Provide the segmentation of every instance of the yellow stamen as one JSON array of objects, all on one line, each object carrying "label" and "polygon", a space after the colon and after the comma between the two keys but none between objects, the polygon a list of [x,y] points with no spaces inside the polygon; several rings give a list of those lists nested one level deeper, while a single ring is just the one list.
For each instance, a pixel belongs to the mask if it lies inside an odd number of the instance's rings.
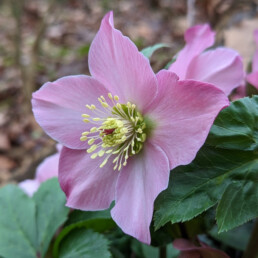
[{"label": "yellow stamen", "polygon": [[95,141],[92,137],[88,142],[89,145],[92,145]]},{"label": "yellow stamen", "polygon": [[91,155],[91,159],[94,159],[98,156],[97,153],[95,153]]},{"label": "yellow stamen", "polygon": [[98,152],[98,156],[101,157],[105,154],[105,151],[104,150],[101,150]]},{"label": "yellow stamen", "polygon": [[96,127],[92,127],[90,130],[91,134],[92,133],[97,131],[97,128]]},{"label": "yellow stamen", "polygon": [[81,141],[85,141],[89,138],[86,136],[81,136],[80,139]]},{"label": "yellow stamen", "polygon": [[107,157],[101,164],[100,167],[101,168],[107,163],[108,159]]},{"label": "yellow stamen", "polygon": [[[127,165],[129,157],[136,154],[143,148],[143,143],[146,139],[146,125],[142,116],[138,111],[135,104],[128,102],[124,104],[119,103],[119,98],[116,94],[115,96],[108,92],[107,96],[112,104],[108,104],[104,96],[100,96],[98,100],[100,104],[104,109],[104,111],[101,110],[94,105],[86,105],[87,108],[96,114],[101,113],[101,117],[92,117],[92,114],[82,114],[83,122],[88,123],[97,124],[93,122],[100,122],[99,127],[94,126],[88,131],[82,132],[80,139],[82,141],[88,140],[89,150],[88,148],[87,153],[92,153],[90,157],[93,159],[101,157],[105,157],[103,161],[100,165],[101,168],[105,166],[111,156],[113,156],[112,161],[114,165],[113,169],[120,171],[122,167]],[[97,144],[93,143],[97,142]]]},{"label": "yellow stamen", "polygon": [[90,153],[96,150],[97,146],[98,145],[93,145],[86,151],[89,153]]}]

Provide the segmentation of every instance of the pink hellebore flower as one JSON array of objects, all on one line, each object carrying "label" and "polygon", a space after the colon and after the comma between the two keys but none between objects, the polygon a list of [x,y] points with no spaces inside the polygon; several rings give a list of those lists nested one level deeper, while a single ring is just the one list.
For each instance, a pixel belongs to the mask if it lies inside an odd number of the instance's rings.
[{"label": "pink hellebore flower", "polygon": [[111,212],[113,219],[122,229],[126,233],[145,243],[151,243],[149,228],[152,217],[154,200],[161,191],[167,188],[169,179],[169,171],[176,166],[189,163],[193,160],[197,152],[204,142],[215,118],[221,109],[228,106],[228,101],[223,92],[210,84],[188,80],[179,82],[177,77],[174,73],[164,70],[155,75],[152,70],[148,59],[141,54],[131,40],[123,35],[120,31],[114,28],[112,12],[109,12],[103,19],[99,30],[91,46],[89,54],[89,66],[92,77],[81,75],[64,77],[54,82],[47,82],[41,89],[34,93],[32,101],[35,118],[47,133],[66,147],[62,149],[59,166],[59,178],[60,184],[67,197],[67,206],[75,209],[88,210],[96,210],[107,209],[115,199],[115,205]]},{"label": "pink hellebore flower", "polygon": [[169,70],[175,73],[179,76],[180,80],[189,79],[205,82],[213,84],[220,89],[227,95],[229,95],[233,89],[239,86],[242,82],[244,77],[244,73],[242,60],[238,53],[231,49],[220,47],[213,50],[203,51],[214,44],[215,36],[215,32],[211,30],[210,25],[204,24],[206,25],[197,25],[190,28],[184,33],[186,44],[184,48],[179,52],[175,62],[170,65]]},{"label": "pink hellebore flower", "polygon": [[41,183],[51,178],[59,176],[58,175],[58,166],[61,148],[61,145],[57,145],[58,153],[55,154],[48,157],[37,167],[35,179],[28,179],[23,181],[19,183],[19,187],[23,189],[29,196],[32,196],[38,189]]},{"label": "pink hellebore flower", "polygon": [[181,251],[179,258],[230,258],[227,254],[220,250],[211,247],[200,241],[200,246],[196,246],[191,242],[189,240],[183,239],[176,239],[173,243],[173,247]]},{"label": "pink hellebore flower", "polygon": [[254,32],[254,36],[256,44],[256,50],[255,54],[253,58],[252,65],[252,73],[248,74],[246,80],[251,84],[258,90],[258,30],[255,30]]}]

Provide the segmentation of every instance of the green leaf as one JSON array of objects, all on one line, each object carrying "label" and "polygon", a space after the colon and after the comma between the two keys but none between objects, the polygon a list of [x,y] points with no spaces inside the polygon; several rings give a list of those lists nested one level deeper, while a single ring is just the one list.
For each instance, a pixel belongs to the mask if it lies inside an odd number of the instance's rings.
[{"label": "green leaf", "polygon": [[66,221],[68,212],[69,212],[69,208],[65,207],[66,198],[64,194],[60,188],[57,178],[53,178],[43,183],[42,184],[38,191],[34,194],[33,198],[36,204],[37,208],[36,218],[37,226],[38,238],[38,242],[37,249],[44,258],[44,256],[48,248],[50,242],[57,229]]},{"label": "green leaf", "polygon": [[[234,102],[226,109],[222,111],[216,121],[206,145],[199,152],[196,158],[190,165],[178,167],[171,172],[170,181],[168,189],[161,193],[155,203],[155,207],[156,211],[154,217],[156,230],[169,221],[173,223],[188,221],[215,205],[219,202],[216,218],[221,232],[235,227],[244,223],[249,220],[258,216],[258,192],[257,188],[258,178],[258,158],[257,151],[258,117],[257,110],[258,96],[251,99],[247,98]],[[244,138],[240,141],[237,136]]]},{"label": "green leaf", "polygon": [[63,239],[67,237],[73,230],[81,228],[87,229],[91,229],[97,232],[101,233],[109,230],[114,228],[116,226],[115,222],[111,219],[110,213],[110,209],[106,210],[100,211],[91,211],[87,212],[83,211],[78,211],[76,210],[72,212],[69,219],[66,224],[64,228],[58,236],[54,244],[53,253],[54,253],[54,257],[59,257],[59,254],[60,244],[62,244]]},{"label": "green leaf", "polygon": [[[240,176],[239,180],[230,184],[227,188],[221,199],[217,208],[217,212],[216,216],[219,229],[219,233],[225,231],[229,230],[243,224],[248,221],[257,217],[258,215],[258,159],[255,163],[248,166],[246,168],[242,167],[242,171],[240,172]],[[242,173],[246,173],[246,175],[241,175]]]},{"label": "green leaf", "polygon": [[146,57],[149,59],[150,59],[154,52],[159,49],[165,47],[170,47],[169,44],[159,43],[157,44],[156,44],[152,46],[147,47],[141,50],[141,53]]},{"label": "green leaf", "polygon": [[97,258],[95,257],[107,258],[112,257],[108,249],[109,247],[109,243],[107,239],[102,235],[91,230],[81,229],[73,230],[62,242],[60,249],[59,258],[76,258],[80,257],[87,258]]},{"label": "green leaf", "polygon": [[137,258],[154,258],[159,257],[159,248],[147,245],[140,242],[135,239],[133,239],[132,242],[132,249],[136,257]]},{"label": "green leaf", "polygon": [[52,238],[59,226],[66,220],[69,209],[64,206],[65,202],[65,197],[59,186],[57,179],[56,178],[47,181],[41,185],[39,189],[32,198],[28,197],[19,187],[12,185],[8,185],[5,187],[0,189],[0,206],[1,210],[0,217],[0,256],[7,258],[17,257],[22,258],[39,257],[44,257]]},{"label": "green leaf", "polygon": [[0,189],[0,210],[1,208],[0,217],[0,256],[7,258],[11,258],[15,257],[24,258],[36,257],[36,228],[35,215],[36,209],[35,204],[21,189],[14,185],[8,185]]},{"label": "green leaf", "polygon": [[217,226],[214,226],[209,232],[210,235],[218,241],[219,241],[233,248],[238,250],[245,251],[246,248],[252,231],[253,225],[253,223],[247,223],[243,225],[227,232],[219,233],[218,234],[218,230]]},{"label": "green leaf", "polygon": [[110,210],[110,208],[106,210],[94,211],[88,211],[74,210],[69,217],[68,221],[67,221],[66,225],[78,223],[97,219],[111,219]]},{"label": "green leaf", "polygon": [[224,109],[217,118],[214,123],[211,130],[208,138],[207,143],[213,146],[220,148],[234,149],[243,150],[258,150],[258,96],[254,96],[253,98],[246,98],[236,101],[231,104],[229,108]]},{"label": "green leaf", "polygon": [[[144,244],[140,242],[135,239],[133,239],[132,242],[132,249],[136,258],[155,258],[159,257],[160,247],[155,247],[148,245]],[[165,246],[167,256],[166,254],[166,257],[169,258],[174,258],[178,257],[179,251],[173,247],[173,246],[171,243]]]}]

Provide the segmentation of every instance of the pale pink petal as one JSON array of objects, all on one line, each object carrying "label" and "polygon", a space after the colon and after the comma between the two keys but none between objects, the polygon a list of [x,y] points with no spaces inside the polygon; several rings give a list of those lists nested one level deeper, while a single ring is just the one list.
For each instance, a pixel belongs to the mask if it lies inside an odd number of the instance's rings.
[{"label": "pale pink petal", "polygon": [[97,81],[90,77],[82,75],[76,76],[69,76],[61,78],[54,82],[49,82],[45,84],[37,91],[33,95],[32,103],[34,115],[36,120],[44,130],[48,134],[54,139],[68,147],[76,149],[86,149],[87,143],[80,141],[81,133],[86,130],[88,130],[92,127],[92,123],[83,123],[81,115],[84,113],[93,114],[84,106],[87,104],[92,104],[99,106],[98,98],[102,95],[106,96],[108,91]]},{"label": "pale pink petal", "polygon": [[99,167],[104,158],[97,157],[96,159],[90,159],[91,154],[87,154],[85,150],[74,150],[63,147],[60,158],[59,169],[59,180],[61,188],[65,192],[67,199],[67,206],[71,208],[83,210],[99,210],[109,208],[110,204],[114,199],[115,195],[115,187],[119,173],[113,170],[113,166],[112,159],[102,168]]},{"label": "pale pink petal", "polygon": [[111,92],[118,95],[121,101],[125,103],[129,101],[137,105],[138,110],[143,111],[145,107],[152,101],[156,94],[157,86],[155,75],[152,70],[148,59],[142,55],[134,44],[129,38],[124,36],[120,31],[114,28],[113,23],[113,13],[109,12],[102,20],[101,27],[92,43],[89,54],[89,66],[91,74],[98,80],[104,84]]},{"label": "pale pink petal", "polygon": [[60,154],[58,153],[55,154],[48,157],[37,167],[36,174],[36,179],[41,183],[53,177],[57,177],[58,175],[58,166]]},{"label": "pale pink petal", "polygon": [[179,258],[229,258],[229,256],[225,253],[222,251],[211,247],[201,242],[200,241],[201,246],[196,246],[191,242],[189,240],[183,239],[177,239],[173,241],[173,247],[181,251]]},{"label": "pale pink petal", "polygon": [[114,220],[124,232],[136,238],[140,241],[149,244],[151,240],[149,228],[152,219],[153,211],[153,203],[159,193],[167,187],[169,179],[169,167],[167,158],[165,154],[160,148],[149,143],[145,143],[143,151],[130,159],[126,167],[123,168],[118,179],[116,191],[116,202],[115,207],[111,210],[111,214]]},{"label": "pale pink petal", "polygon": [[238,53],[233,50],[225,48],[217,48],[217,49],[205,52],[198,56],[193,59],[189,65],[185,78],[186,79],[192,79],[213,84],[220,89],[227,95],[229,95],[233,89],[241,85],[244,77],[244,70],[242,60]]},{"label": "pale pink petal", "polygon": [[209,84],[190,80],[181,81],[177,81],[174,74],[165,70],[163,70],[157,74],[159,86],[162,89],[159,94],[157,100],[146,115],[153,121],[156,126],[151,136],[151,142],[156,145],[161,147],[165,152],[169,159],[171,169],[179,165],[189,164],[195,157],[199,149],[204,143],[215,118],[221,109],[229,105],[229,101],[223,92],[214,86]]},{"label": "pale pink petal", "polygon": [[61,144],[56,144],[56,148],[59,154],[61,152],[63,145]]},{"label": "pale pink petal", "polygon": [[28,179],[23,181],[18,184],[21,189],[29,196],[31,197],[38,189],[40,185],[40,182],[38,180],[34,179]]},{"label": "pale pink petal", "polygon": [[253,72],[249,74],[248,74],[246,78],[248,82],[254,86],[258,91],[258,71],[255,71]]},{"label": "pale pink petal", "polygon": [[207,48],[213,45],[214,44],[215,36],[215,32],[211,30],[210,26],[207,24],[203,25],[197,25],[192,27],[185,32],[185,38],[186,44],[184,48],[179,52],[175,62],[169,67],[169,70],[176,73],[180,78],[181,79],[185,79],[186,73],[189,65],[193,58],[197,56],[201,53]]}]

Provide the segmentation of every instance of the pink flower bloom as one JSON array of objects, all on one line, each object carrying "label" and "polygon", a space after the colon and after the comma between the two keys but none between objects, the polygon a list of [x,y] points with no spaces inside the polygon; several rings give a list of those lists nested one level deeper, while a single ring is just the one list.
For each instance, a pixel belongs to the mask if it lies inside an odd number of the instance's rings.
[{"label": "pink flower bloom", "polygon": [[246,96],[246,88],[245,81],[244,81],[241,86],[240,86],[236,88],[234,93],[232,94],[231,95],[231,100],[233,101],[237,100]]},{"label": "pink flower bloom", "polygon": [[248,74],[246,79],[247,79],[248,82],[258,89],[258,30],[255,30],[254,32],[254,36],[256,44],[256,50],[255,54],[253,58],[252,65],[252,73]]},{"label": "pink flower bloom", "polygon": [[183,239],[176,239],[173,243],[174,248],[175,248],[181,251],[179,258],[230,258],[227,254],[220,250],[210,247],[204,243],[200,241],[200,246],[196,246],[191,242],[189,240]]},{"label": "pink flower bloom", "polygon": [[59,166],[59,178],[60,184],[67,197],[67,206],[75,209],[88,210],[94,210],[107,209],[115,199],[115,205],[111,212],[112,217],[124,232],[135,237],[145,243],[151,243],[149,228],[152,217],[154,200],[161,191],[167,188],[170,169],[180,165],[190,163],[205,140],[212,124],[219,111],[228,105],[228,101],[223,92],[210,84],[188,80],[179,82],[177,77],[174,73],[164,70],[155,75],[152,70],[148,59],[141,54],[133,43],[118,30],[114,28],[112,11],[103,18],[100,29],[92,43],[89,54],[89,66],[92,77],[82,75],[65,77],[53,82],[46,83],[41,89],[34,93],[32,101],[35,118],[47,133],[66,147],[62,149]]},{"label": "pink flower bloom", "polygon": [[60,144],[58,147],[57,145],[58,153],[55,154],[50,156],[43,160],[43,161],[38,167],[36,171],[36,174],[35,179],[28,179],[23,181],[19,183],[19,187],[23,189],[29,196],[32,196],[38,189],[41,183],[53,177],[57,177],[58,175],[58,166],[61,148]]},{"label": "pink flower bloom", "polygon": [[198,25],[192,27],[185,32],[185,37],[186,45],[179,53],[175,62],[170,65],[169,70],[177,74],[181,80],[184,79],[192,79],[213,84],[222,90],[228,96],[232,90],[240,85],[244,77],[244,73],[242,61],[238,53],[231,49],[219,47],[214,50],[203,51],[214,44],[215,32],[211,30],[210,25],[204,24],[206,25]]}]

